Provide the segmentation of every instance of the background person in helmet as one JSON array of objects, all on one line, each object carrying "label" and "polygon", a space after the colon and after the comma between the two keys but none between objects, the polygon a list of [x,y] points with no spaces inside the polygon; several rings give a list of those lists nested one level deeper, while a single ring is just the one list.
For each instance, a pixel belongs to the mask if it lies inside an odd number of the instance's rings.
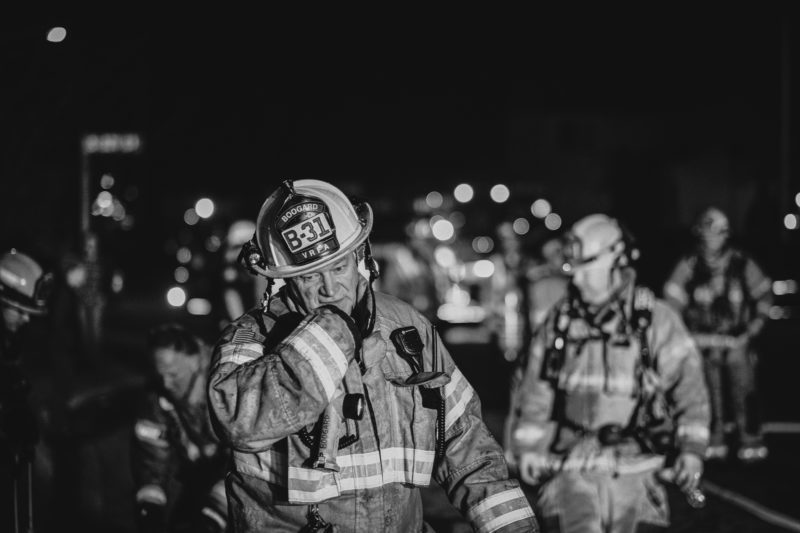
[{"label": "background person in helmet", "polygon": [[43,315],[47,310],[47,303],[52,283],[52,275],[44,271],[38,262],[28,255],[12,248],[0,257],[0,310],[2,314],[2,325],[0,329],[0,531],[28,531],[32,516],[28,516],[28,509],[32,507],[32,469],[35,448],[39,437],[38,423],[28,400],[30,385],[22,370],[23,349],[21,333],[32,317]]},{"label": "background person in helmet", "polygon": [[227,478],[232,527],[236,531],[367,531],[400,532],[428,530],[423,522],[420,489],[436,480],[478,531],[537,531],[534,516],[517,482],[509,477],[501,449],[481,419],[480,404],[474,390],[455,365],[429,321],[407,303],[370,289],[376,273],[367,239],[373,222],[368,203],[353,203],[336,187],[318,180],[287,181],[265,201],[258,216],[257,242],[244,247],[242,255],[254,271],[267,278],[286,278],[286,283],[263,308],[253,309],[226,328],[215,348],[208,388],[211,408],[220,436],[233,447],[234,468]]},{"label": "background person in helmet", "polygon": [[598,213],[577,221],[567,235],[564,267],[572,276],[567,295],[553,307],[534,336],[526,369],[513,395],[509,455],[514,458],[520,477],[528,486],[544,531],[595,531],[628,532],[648,527],[661,529],[670,525],[666,490],[658,475],[667,464],[678,486],[693,496],[703,470],[702,458],[708,439],[709,408],[699,355],[678,315],[646,288],[637,286],[630,239],[614,219]]},{"label": "background person in helmet", "polygon": [[761,435],[756,398],[754,341],[764,329],[772,301],[771,280],[748,253],[729,244],[730,225],[727,217],[718,207],[705,208],[698,218],[693,229],[697,242],[696,248],[678,261],[663,288],[665,299],[680,312],[701,351],[712,405],[711,442],[707,456],[714,459],[727,457],[728,449],[724,430],[726,422],[731,421],[735,425],[739,460],[750,461],[762,459],[768,454]]},{"label": "background person in helmet", "polygon": [[229,451],[219,443],[211,427],[207,402],[206,381],[211,352],[210,347],[198,337],[179,324],[167,323],[149,332],[147,345],[155,377],[153,390],[146,396],[135,425],[131,449],[131,467],[136,489],[135,497],[137,528],[140,533],[167,532],[178,533],[223,532],[227,523],[227,502],[224,486],[224,477],[227,472]]},{"label": "background person in helmet", "polygon": [[230,321],[234,320],[259,303],[266,288],[266,282],[262,277],[252,276],[238,260],[239,253],[243,245],[253,237],[256,227],[254,221],[242,219],[234,222],[230,225],[225,239],[223,277],[223,300],[226,313],[223,328]]}]

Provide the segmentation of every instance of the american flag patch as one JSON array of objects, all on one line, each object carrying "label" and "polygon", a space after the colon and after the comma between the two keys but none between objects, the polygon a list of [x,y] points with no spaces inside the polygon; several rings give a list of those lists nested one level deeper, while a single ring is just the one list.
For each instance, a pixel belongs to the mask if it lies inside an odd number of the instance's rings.
[{"label": "american flag patch", "polygon": [[232,343],[240,344],[253,343],[263,343],[264,337],[260,334],[254,330],[246,328],[236,330],[231,340]]}]

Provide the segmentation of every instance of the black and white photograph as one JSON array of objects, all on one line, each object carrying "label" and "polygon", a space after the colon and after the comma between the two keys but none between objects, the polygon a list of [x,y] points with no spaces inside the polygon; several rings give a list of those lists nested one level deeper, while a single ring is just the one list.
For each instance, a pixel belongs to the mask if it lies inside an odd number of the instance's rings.
[{"label": "black and white photograph", "polygon": [[176,17],[130,4],[111,14],[61,8],[0,23],[0,533],[178,533],[333,532],[346,533],[773,533],[800,532],[800,386],[800,19],[787,1],[735,5],[579,6],[389,8],[355,6],[201,10]]}]

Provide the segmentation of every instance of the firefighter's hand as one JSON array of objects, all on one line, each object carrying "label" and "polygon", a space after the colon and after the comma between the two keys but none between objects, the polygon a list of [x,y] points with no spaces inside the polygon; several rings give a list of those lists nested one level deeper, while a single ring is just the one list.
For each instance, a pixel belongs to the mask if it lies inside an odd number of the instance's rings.
[{"label": "firefighter's hand", "polygon": [[547,455],[542,454],[535,452],[525,452],[520,455],[517,463],[520,477],[524,482],[530,485],[536,485],[541,481],[545,473],[549,468],[549,461]]},{"label": "firefighter's hand", "polygon": [[142,502],[137,505],[137,517],[136,515],[137,531],[140,533],[164,533],[166,530],[166,518],[164,506],[148,502]]},{"label": "firefighter's hand", "polygon": [[674,478],[673,482],[681,488],[685,492],[692,491],[698,487],[703,471],[703,460],[700,456],[690,453],[683,453],[677,459],[672,469],[674,472]]}]

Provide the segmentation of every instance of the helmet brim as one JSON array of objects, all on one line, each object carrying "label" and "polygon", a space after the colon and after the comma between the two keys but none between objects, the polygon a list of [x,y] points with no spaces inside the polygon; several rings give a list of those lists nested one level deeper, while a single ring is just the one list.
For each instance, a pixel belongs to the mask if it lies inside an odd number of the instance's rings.
[{"label": "helmet brim", "polygon": [[311,273],[323,270],[330,265],[351,253],[356,251],[358,247],[366,241],[370,234],[373,226],[373,215],[371,207],[365,202],[357,207],[357,214],[363,222],[360,232],[347,242],[341,243],[339,250],[324,258],[307,265],[293,265],[280,267],[268,265],[263,268],[267,276],[273,278],[288,278]]},{"label": "helmet brim", "polygon": [[47,307],[43,306],[27,305],[18,301],[0,295],[0,301],[5,305],[15,308],[31,315],[38,316],[46,315],[48,311]]}]

